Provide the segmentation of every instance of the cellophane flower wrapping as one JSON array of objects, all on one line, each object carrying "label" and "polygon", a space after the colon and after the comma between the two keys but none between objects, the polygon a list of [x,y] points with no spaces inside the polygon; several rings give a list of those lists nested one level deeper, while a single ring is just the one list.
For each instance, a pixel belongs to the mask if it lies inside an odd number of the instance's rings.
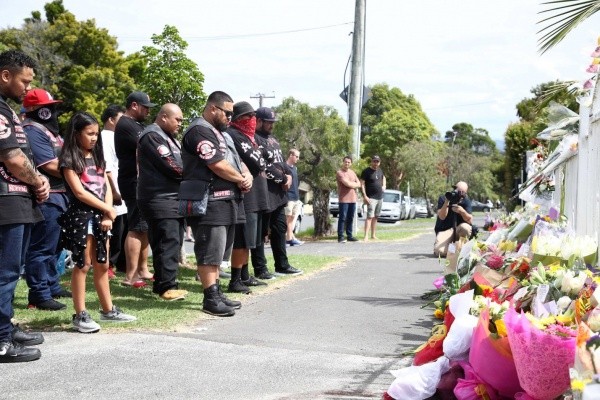
[{"label": "cellophane flower wrapping", "polygon": [[494,389],[502,396],[512,399],[517,392],[522,391],[519,381],[515,364],[509,342],[508,337],[493,337],[489,329],[490,318],[489,317],[489,310],[486,309],[481,312],[480,317],[471,342],[471,350],[469,354],[469,362],[480,378]]},{"label": "cellophane flower wrapping", "polygon": [[474,290],[470,290],[465,292],[456,294],[450,298],[450,310],[456,318],[443,342],[443,347],[444,355],[451,360],[455,360],[466,359],[471,345],[471,341],[474,329],[477,323],[477,318],[470,314],[470,310],[473,305]]},{"label": "cellophane flower wrapping", "polygon": [[435,361],[419,366],[412,366],[391,372],[396,378],[387,391],[390,396],[397,400],[424,400],[434,395],[442,375],[450,369],[448,357],[440,357]]},{"label": "cellophane flower wrapping", "polygon": [[570,384],[569,369],[573,364],[575,355],[575,337],[567,338],[545,332],[534,327],[523,314],[519,314],[512,308],[506,312],[504,319],[520,385],[528,395],[537,400],[552,400],[569,389]]},{"label": "cellophane flower wrapping", "polygon": [[443,341],[447,334],[447,333],[454,321],[454,317],[448,308],[446,308],[444,316],[444,321],[443,325],[436,329],[434,329],[431,336],[426,343],[419,347],[415,353],[413,361],[413,365],[417,366],[425,364],[430,362],[436,360],[443,355]]},{"label": "cellophane flower wrapping", "polygon": [[500,398],[492,387],[481,379],[477,370],[467,362],[461,362],[464,372],[464,378],[458,380],[457,384],[454,389],[454,394],[458,400],[499,400]]}]

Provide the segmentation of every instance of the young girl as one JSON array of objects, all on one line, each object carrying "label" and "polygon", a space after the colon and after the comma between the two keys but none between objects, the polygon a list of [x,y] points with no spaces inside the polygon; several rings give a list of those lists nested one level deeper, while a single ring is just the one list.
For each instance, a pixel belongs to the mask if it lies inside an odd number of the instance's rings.
[{"label": "young girl", "polygon": [[87,272],[92,266],[94,283],[101,307],[100,321],[130,322],[137,318],[124,313],[113,305],[110,292],[108,274],[108,238],[116,213],[112,205],[112,194],[110,188],[106,183],[105,165],[98,122],[92,115],[84,112],[77,112],[71,117],[64,139],[64,145],[59,159],[61,171],[71,198],[71,202],[68,209],[59,220],[62,228],[61,245],[72,252],[72,257],[76,267],[72,270],[71,286],[75,311],[73,318],[73,327],[81,333],[99,332],[100,327],[91,317],[85,308],[85,289]]}]

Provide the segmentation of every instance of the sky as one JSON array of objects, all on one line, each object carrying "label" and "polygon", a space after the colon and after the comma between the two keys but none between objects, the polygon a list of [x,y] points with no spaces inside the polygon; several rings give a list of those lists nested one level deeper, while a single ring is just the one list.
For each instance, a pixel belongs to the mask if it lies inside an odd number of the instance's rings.
[{"label": "sky", "polygon": [[[591,76],[585,72],[600,34],[600,14],[582,24],[556,47],[541,55],[537,46],[541,1],[521,0],[484,1],[480,0],[366,0],[365,85],[385,83],[415,97],[437,130],[443,134],[456,123],[467,122],[477,128],[486,129],[494,140],[501,140],[508,125],[518,120],[515,106],[521,100],[531,96],[531,89],[542,83],[555,80],[573,80],[583,82]],[[339,96],[350,75],[345,70],[351,50],[355,0],[196,0],[192,1],[120,0],[63,0],[64,6],[80,20],[95,19],[97,25],[117,38],[120,50],[127,54],[140,50],[145,45],[152,45],[151,36],[162,32],[165,25],[174,25],[188,43],[187,56],[196,62],[205,79],[204,89],[207,94],[215,90],[224,90],[236,101],[246,100],[258,108],[257,94],[264,94],[263,106],[277,106],[287,96],[314,106],[325,105],[334,107],[347,119],[347,106]],[[42,10],[46,1],[21,0],[3,3],[0,15],[0,28],[19,27],[32,10]]]}]

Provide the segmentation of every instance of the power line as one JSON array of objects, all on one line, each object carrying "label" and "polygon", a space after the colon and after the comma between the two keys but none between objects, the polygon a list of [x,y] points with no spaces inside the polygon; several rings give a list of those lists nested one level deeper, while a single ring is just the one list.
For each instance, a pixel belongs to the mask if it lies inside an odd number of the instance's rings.
[{"label": "power line", "polygon": [[[318,30],[327,29],[347,25],[353,24],[353,22],[347,22],[338,24],[308,28],[283,31],[259,33],[233,35],[213,36],[195,36],[184,38],[186,40],[208,41],[211,40],[226,40],[244,38],[279,35],[297,33]],[[119,40],[134,41],[146,41],[151,39],[149,38],[136,37],[128,36],[117,36]]]},{"label": "power line", "polygon": [[458,105],[442,107],[432,108],[427,108],[428,111],[437,110],[448,109],[455,108],[472,106],[479,105],[494,103],[496,102],[494,101],[487,101],[485,102],[475,103]]}]

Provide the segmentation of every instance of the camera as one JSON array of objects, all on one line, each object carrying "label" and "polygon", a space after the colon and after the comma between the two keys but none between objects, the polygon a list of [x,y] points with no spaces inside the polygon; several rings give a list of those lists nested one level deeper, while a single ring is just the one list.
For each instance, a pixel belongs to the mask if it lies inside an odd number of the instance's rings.
[{"label": "camera", "polygon": [[456,190],[452,190],[454,191],[449,191],[445,193],[445,198],[449,200],[450,205],[458,204],[463,197],[463,195],[460,191]]}]

